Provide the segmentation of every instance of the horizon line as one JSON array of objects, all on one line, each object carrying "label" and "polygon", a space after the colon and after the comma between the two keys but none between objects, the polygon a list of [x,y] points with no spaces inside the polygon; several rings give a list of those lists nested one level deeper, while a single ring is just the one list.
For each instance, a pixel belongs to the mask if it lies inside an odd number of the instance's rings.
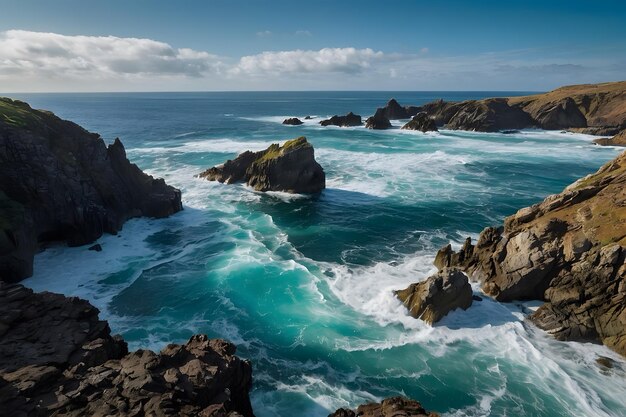
[{"label": "horizon line", "polygon": [[552,90],[358,90],[353,90],[157,90],[135,91],[133,90],[123,91],[42,91],[0,92],[0,96],[5,96],[11,94],[113,94],[144,93],[150,94],[169,93],[305,93],[318,92],[322,93],[329,92],[379,92],[410,93],[414,92],[425,93],[458,92],[468,93],[477,92],[485,92],[532,93],[544,93]]}]

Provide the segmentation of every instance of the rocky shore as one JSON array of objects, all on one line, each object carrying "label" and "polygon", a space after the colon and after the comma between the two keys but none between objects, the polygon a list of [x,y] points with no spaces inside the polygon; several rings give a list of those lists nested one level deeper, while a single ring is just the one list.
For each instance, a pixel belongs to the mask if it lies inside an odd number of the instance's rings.
[{"label": "rocky shore", "polygon": [[280,191],[294,193],[317,193],[325,188],[325,174],[321,166],[315,160],[313,147],[304,136],[286,142],[281,146],[277,144],[273,144],[265,150],[256,152],[246,151],[233,160],[228,160],[224,164],[210,168],[198,175],[200,178],[229,184],[244,182],[258,191]]},{"label": "rocky shore", "polygon": [[94,241],[104,233],[117,233],[127,219],[140,216],[166,217],[182,209],[180,191],[144,173],[127,159],[124,147],[119,139],[107,147],[99,135],[87,131],[74,123],[60,119],[50,112],[34,110],[27,103],[0,97],[0,270],[5,281],[18,281],[31,275],[34,254],[48,242],[65,242],[71,246],[83,245]]}]

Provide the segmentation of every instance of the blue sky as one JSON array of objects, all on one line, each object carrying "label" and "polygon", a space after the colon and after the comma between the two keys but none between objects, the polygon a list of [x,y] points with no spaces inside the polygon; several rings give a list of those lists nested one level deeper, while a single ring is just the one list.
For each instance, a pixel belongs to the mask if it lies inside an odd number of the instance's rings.
[{"label": "blue sky", "polygon": [[150,1],[0,0],[0,91],[83,91],[360,89],[383,90],[545,90],[565,84],[626,79],[626,1],[370,1]]}]

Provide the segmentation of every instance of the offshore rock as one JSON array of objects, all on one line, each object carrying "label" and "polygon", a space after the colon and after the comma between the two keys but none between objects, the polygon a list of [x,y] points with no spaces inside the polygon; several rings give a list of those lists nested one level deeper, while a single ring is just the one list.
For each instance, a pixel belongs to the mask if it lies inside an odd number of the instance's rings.
[{"label": "offshore rock", "polygon": [[507,218],[502,228],[486,228],[474,246],[468,238],[461,251],[455,253],[450,247],[443,248],[437,255],[435,263],[438,268],[455,267],[463,269],[472,279],[481,282],[483,291],[501,301],[528,299],[542,300],[546,302],[529,318],[538,326],[561,340],[572,340],[601,342],[626,356],[626,153],[623,153],[598,171],[572,184],[559,194],[547,197],[543,202],[520,210],[514,215]]},{"label": "offshore rock", "polygon": [[282,124],[289,125],[302,125],[303,123],[300,119],[293,117],[295,118],[288,118],[283,121]]},{"label": "offshore rock", "polygon": [[429,412],[424,409],[419,402],[403,397],[392,397],[384,400],[380,403],[372,403],[359,406],[356,411],[342,408],[329,415],[328,417],[417,417],[439,417],[439,413]]},{"label": "offshore rock", "polygon": [[392,126],[389,119],[387,118],[383,109],[379,108],[373,116],[369,117],[366,121],[365,127],[369,129],[381,130],[391,128]]},{"label": "offshore rock", "polygon": [[27,103],[0,97],[0,274],[5,281],[18,281],[32,274],[33,257],[41,245],[51,241],[64,242],[71,246],[83,245],[94,241],[104,233],[117,233],[127,219],[139,216],[166,217],[182,209],[180,191],[144,173],[127,159],[124,147],[118,138],[108,148],[100,137],[71,122],[62,120],[50,112],[34,110]]},{"label": "offshore rock", "polygon": [[388,101],[385,107],[382,108],[382,112],[384,116],[391,120],[404,119],[410,118],[415,115],[419,112],[419,107],[413,106],[402,106],[393,98]]},{"label": "offshore rock", "polygon": [[430,324],[437,322],[451,311],[460,308],[464,310],[470,307],[473,300],[472,293],[472,289],[465,274],[456,269],[444,269],[422,282],[412,284],[406,289],[394,292],[398,298],[408,309],[411,316],[421,319]]},{"label": "offshore rock", "polygon": [[282,191],[292,193],[317,193],[325,188],[325,173],[314,157],[314,149],[304,136],[285,142],[282,147],[278,144],[273,144],[265,150],[257,152],[246,151],[233,160],[228,160],[222,165],[210,168],[198,175],[200,178],[230,184],[240,182],[244,182],[258,191]]},{"label": "offshore rock", "polygon": [[185,345],[169,345],[158,354],[146,349],[128,353],[126,343],[118,336],[111,336],[108,324],[98,319],[98,310],[86,301],[50,293],[34,293],[20,285],[0,282],[0,408],[5,415],[18,416],[150,415],[173,416],[253,416],[248,395],[251,383],[251,364],[234,356],[235,346],[223,340],[210,339],[202,335],[193,336]]},{"label": "offshore rock", "polygon": [[416,115],[407,123],[401,128],[407,130],[415,130],[424,132],[431,131],[438,131],[436,123],[434,119],[428,116],[427,112],[421,112]]},{"label": "offshore rock", "polygon": [[360,115],[356,115],[351,112],[344,116],[340,116],[336,115],[331,117],[330,119],[322,120],[319,125],[326,126],[330,126],[332,125],[342,127],[351,127],[358,126],[362,125],[362,120]]}]

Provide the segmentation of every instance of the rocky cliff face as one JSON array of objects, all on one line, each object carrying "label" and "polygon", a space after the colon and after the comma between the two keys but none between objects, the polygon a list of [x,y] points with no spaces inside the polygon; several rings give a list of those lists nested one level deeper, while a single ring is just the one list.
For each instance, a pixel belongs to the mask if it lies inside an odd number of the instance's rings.
[{"label": "rocky cliff face", "polygon": [[381,108],[382,112],[382,115],[391,120],[404,119],[408,119],[417,114],[420,108],[415,106],[402,106],[393,98],[388,101],[385,107]]},{"label": "rocky cliff face", "polygon": [[275,144],[262,151],[256,152],[246,151],[233,160],[229,160],[220,166],[213,167],[201,173],[198,177],[213,181],[217,181],[229,184],[240,182],[245,182],[258,191],[281,191],[293,193],[316,193],[325,188],[325,174],[321,166],[315,161],[313,148],[304,136],[288,141],[282,146]]},{"label": "rocky cliff face", "polygon": [[585,133],[600,135],[613,135],[626,128],[626,81],[621,82],[570,86],[560,88],[547,93],[530,96],[503,98],[493,98],[452,103],[439,100],[414,109],[425,112],[436,121],[437,125],[453,129],[492,132],[509,129],[536,128],[551,130],[560,130],[565,129]]},{"label": "rocky cliff face", "polygon": [[98,319],[98,310],[83,300],[50,293],[35,293],[18,284],[7,284],[0,281],[0,410],[0,414],[15,416],[155,415],[164,416],[253,416],[248,394],[251,384],[251,365],[234,355],[235,347],[230,343],[200,335],[194,336],[184,345],[168,345],[160,353],[144,350],[128,353],[126,344],[120,337],[112,336],[107,323]]},{"label": "rocky cliff face", "polygon": [[347,409],[340,409],[329,415],[328,417],[414,417],[439,417],[439,413],[429,412],[424,409],[419,402],[403,397],[393,397],[386,399],[379,403],[372,403],[359,406],[356,411]]},{"label": "rocky cliff face", "polygon": [[369,129],[381,130],[391,128],[392,126],[389,119],[385,115],[384,109],[379,108],[373,116],[369,117],[366,121],[365,127]]},{"label": "rocky cliff face", "polygon": [[94,241],[104,233],[116,233],[129,218],[138,216],[165,217],[182,209],[180,191],[144,173],[127,159],[123,145],[117,138],[108,148],[100,137],[71,122],[62,120],[49,112],[34,110],[25,103],[0,97],[0,273],[4,280],[17,281],[31,275],[33,257],[41,244],[50,241],[63,241],[72,246],[81,245]]},{"label": "rocky cliff face", "polygon": [[436,123],[434,119],[428,116],[427,112],[421,112],[416,115],[407,123],[401,129],[408,130],[415,130],[423,132],[434,131],[438,131]]},{"label": "rocky cliff face", "polygon": [[603,138],[595,139],[594,142],[595,143],[602,146],[617,146],[626,147],[626,129],[613,137],[609,138]]},{"label": "rocky cliff face", "polygon": [[561,340],[599,341],[626,356],[626,152],[604,166],[599,171],[576,182],[559,194],[548,197],[543,202],[521,210],[505,220],[503,228],[485,228],[474,246],[469,238],[457,254],[448,246],[437,254],[435,265],[440,268],[452,266],[464,269],[473,280],[481,281],[484,292],[501,301],[521,299],[535,299],[546,301],[529,319]]}]

